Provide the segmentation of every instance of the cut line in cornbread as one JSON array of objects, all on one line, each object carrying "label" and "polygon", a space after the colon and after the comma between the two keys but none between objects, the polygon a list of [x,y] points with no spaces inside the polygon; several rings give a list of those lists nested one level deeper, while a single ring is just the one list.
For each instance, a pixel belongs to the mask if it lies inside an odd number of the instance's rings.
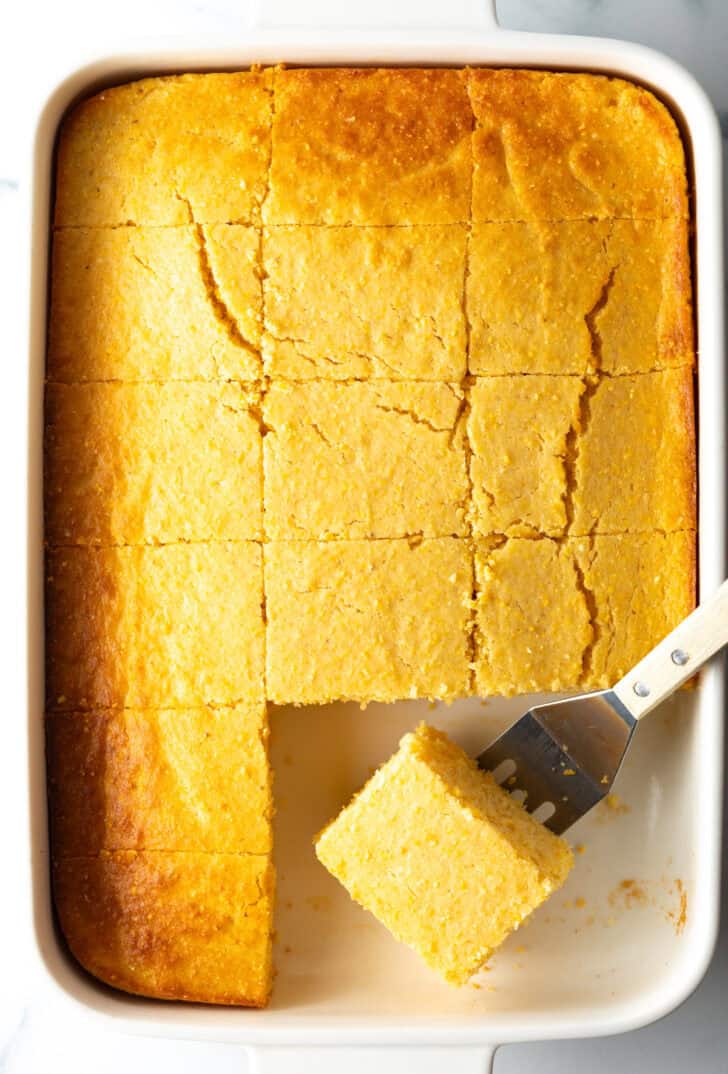
[{"label": "cut line in cornbread", "polygon": [[266,752],[268,731],[264,702],[229,707],[186,709],[132,709],[48,714],[46,726],[52,853],[57,857],[90,857],[103,851],[152,850],[269,854],[272,847],[271,817],[273,812],[270,773]]},{"label": "cut line in cornbread", "polygon": [[474,225],[468,250],[467,308],[470,326],[469,367],[470,373],[499,375],[517,373],[581,374],[599,371],[611,374],[639,373],[694,364],[694,353],[687,221],[682,218],[656,221],[632,220],[483,223]]},{"label": "cut line in cornbread", "polygon": [[450,698],[470,693],[469,623],[471,618],[472,558],[467,542],[453,538],[418,541],[394,540],[271,543],[264,546],[267,623],[266,648],[266,687],[268,699],[276,703],[314,704],[341,699],[390,701],[407,698]]},{"label": "cut line in cornbread", "polygon": [[678,129],[666,107],[651,92],[629,81],[591,74],[481,68],[468,71],[468,86],[476,123],[473,138],[473,221],[628,217],[654,219],[688,216],[684,152]]},{"label": "cut line in cornbread", "polygon": [[53,639],[47,658],[47,708],[72,710],[102,707],[187,707],[210,703],[227,705],[243,700],[264,699],[263,670],[264,632],[261,546],[253,542],[235,543],[185,544],[150,547],[89,548],[79,547],[51,549],[47,555],[46,618],[48,636]]},{"label": "cut line in cornbread", "polygon": [[253,387],[234,383],[192,383],[132,384],[116,383],[48,384],[46,392],[46,462],[45,479],[46,535],[52,544],[136,545],[157,542],[259,539],[262,535],[262,441],[259,416],[260,392]]},{"label": "cut line in cornbread", "polygon": [[465,223],[469,218],[471,177],[471,133],[473,117],[462,71],[441,69],[398,69],[395,76],[387,69],[279,69],[274,80],[275,109],[269,195],[263,211],[266,224],[426,224]]},{"label": "cut line in cornbread", "polygon": [[272,384],[264,398],[265,528],[267,539],[395,538],[418,533],[428,537],[468,534],[467,505],[469,494],[463,415],[465,397],[458,385],[390,382],[353,383],[319,382],[294,383],[277,381]]},{"label": "cut line in cornbread", "polygon": [[458,381],[465,375],[466,330],[462,299],[466,257],[466,230],[465,226],[370,228],[297,226],[265,229],[263,239],[265,318],[263,349],[266,373],[272,378],[307,379],[371,378]]},{"label": "cut line in cornbread", "polygon": [[375,915],[397,938],[410,946],[452,985],[464,985],[515,928],[563,883],[574,862],[569,845],[536,821],[443,733],[421,724],[415,733],[405,735],[396,754],[382,766],[353,800],[316,839],[316,856],[360,904]]},{"label": "cut line in cornbread", "polygon": [[64,119],[59,145],[54,226],[59,227],[116,227],[128,225],[176,225],[190,223],[253,223],[259,218],[260,205],[266,193],[272,107],[272,72],[252,70],[232,73],[211,73],[152,78],[107,89],[76,106]]},{"label": "cut line in cornbread", "polygon": [[52,255],[51,311],[48,352],[48,379],[61,382],[107,380],[134,381],[233,379],[241,381],[252,380],[263,373],[259,353],[262,318],[262,296],[258,264],[259,238],[254,228],[235,226],[185,227],[162,228],[71,229],[55,231]]},{"label": "cut line in cornbread", "polygon": [[476,591],[475,668],[476,694],[512,696],[520,693],[603,688],[613,685],[693,609],[695,597],[695,532],[641,533],[562,540],[484,539],[477,543],[475,559]]},{"label": "cut line in cornbread", "polygon": [[271,919],[273,906],[274,870],[266,855],[133,852],[102,853],[96,858],[54,859],[52,872],[54,897],[61,928],[71,951],[87,970],[114,987],[140,995],[178,1000],[260,1007],[266,1005],[271,985]]}]

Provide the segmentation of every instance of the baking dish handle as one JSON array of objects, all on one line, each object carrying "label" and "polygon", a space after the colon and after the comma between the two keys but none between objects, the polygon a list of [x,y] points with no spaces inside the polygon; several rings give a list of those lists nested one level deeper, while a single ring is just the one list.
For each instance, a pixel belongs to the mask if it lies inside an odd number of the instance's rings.
[{"label": "baking dish handle", "polygon": [[364,28],[379,30],[390,30],[394,28],[433,29],[495,31],[498,27],[496,12],[496,0],[449,0],[434,4],[423,4],[421,0],[347,0],[346,4],[338,0],[306,0],[305,5],[298,0],[253,0],[251,7],[251,22],[257,29],[293,28],[309,29]]},{"label": "baking dish handle", "polygon": [[456,1046],[409,1047],[402,1045],[398,1046],[364,1047],[262,1047],[249,1050],[250,1074],[348,1074],[444,1074],[489,1074],[492,1070],[495,1048],[487,1046],[472,1047]]}]

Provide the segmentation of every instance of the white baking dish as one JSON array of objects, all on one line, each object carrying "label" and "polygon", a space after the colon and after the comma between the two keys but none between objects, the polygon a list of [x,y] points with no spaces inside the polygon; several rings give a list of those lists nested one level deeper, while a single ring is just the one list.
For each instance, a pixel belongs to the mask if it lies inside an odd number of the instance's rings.
[{"label": "white baking dish", "polygon": [[[692,78],[671,60],[642,47],[607,40],[502,32],[488,5],[461,0],[421,29],[412,29],[411,11],[395,8],[386,26],[352,29],[359,13],[330,3],[323,19],[346,17],[350,28],[277,27],[270,6],[239,42],[197,41],[101,58],[69,76],[54,92],[39,118],[35,144],[29,365],[28,754],[33,932],[41,966],[61,994],[133,1031],[235,1042],[253,1048],[260,1067],[285,1066],[296,1046],[295,1071],[324,1070],[340,1065],[339,1046],[351,1049],[344,1060],[351,1071],[358,1062],[405,1065],[427,1072],[444,1065],[484,1070],[496,1044],[521,1040],[612,1033],[636,1027],[663,1015],[687,996],[703,975],[713,947],[717,922],[723,680],[719,662],[707,668],[696,691],[683,694],[644,723],[618,787],[631,812],[601,811],[569,834],[587,847],[567,888],[503,949],[478,989],[450,990],[423,969],[414,955],[392,941],[314,862],[309,838],[392,749],[401,732],[425,713],[475,749],[531,699],[505,703],[469,701],[433,712],[415,702],[367,709],[345,706],[274,713],[273,761],[277,772],[279,869],[278,974],[272,1007],[265,1011],[211,1008],[142,1000],[111,991],[84,974],[67,954],[54,926],[49,889],[42,720],[43,694],[41,469],[42,407],[52,150],[59,119],[73,100],[101,86],[152,73],[245,67],[253,62],[315,64],[487,64],[603,71],[642,81],[668,102],[681,124],[693,166],[699,381],[700,592],[709,593],[724,577],[725,444],[719,134],[712,108]],[[679,881],[684,889],[688,913],[681,929]],[[624,879],[637,881],[630,890],[619,886]]]}]

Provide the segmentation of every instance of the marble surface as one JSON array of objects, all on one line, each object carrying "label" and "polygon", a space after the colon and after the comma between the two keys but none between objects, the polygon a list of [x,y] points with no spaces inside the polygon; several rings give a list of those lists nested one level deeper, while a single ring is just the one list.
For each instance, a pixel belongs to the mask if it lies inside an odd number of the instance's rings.
[{"label": "marble surface", "polygon": [[[252,0],[130,0],[102,3],[87,0],[17,0],[3,9],[3,32],[0,38],[0,305],[4,335],[4,390],[0,395],[0,486],[3,494],[5,555],[0,558],[0,651],[4,681],[23,672],[19,628],[23,616],[24,584],[15,567],[20,555],[21,527],[14,524],[22,510],[24,474],[18,441],[17,394],[24,359],[19,342],[25,299],[20,255],[24,243],[19,208],[26,180],[25,161],[32,108],[63,73],[98,50],[111,47],[124,38],[213,31],[234,35],[247,18]],[[0,858],[0,1074],[96,1074],[124,1074],[133,1068],[138,1074],[174,1068],[177,1074],[202,1070],[209,1074],[246,1071],[246,1055],[237,1047],[129,1038],[97,1025],[85,1016],[60,1009],[30,969],[20,910],[23,896],[14,880],[25,852],[24,832],[13,821],[22,782],[18,770],[21,713],[2,712],[5,735],[0,761],[0,815],[3,819]],[[692,997],[677,1011],[655,1025],[614,1039],[506,1046],[496,1055],[496,1074],[567,1074],[571,1071],[682,1074],[688,1069],[705,1074],[728,1074],[728,925],[724,925],[709,973]],[[713,99],[728,141],[728,4],[723,0],[498,0],[500,24],[515,29],[603,35],[643,42],[674,56],[696,75]],[[305,0],[289,0],[288,6],[302,23]],[[724,869],[724,905],[728,905],[728,870]],[[402,1054],[402,1070],[416,1070]]]}]

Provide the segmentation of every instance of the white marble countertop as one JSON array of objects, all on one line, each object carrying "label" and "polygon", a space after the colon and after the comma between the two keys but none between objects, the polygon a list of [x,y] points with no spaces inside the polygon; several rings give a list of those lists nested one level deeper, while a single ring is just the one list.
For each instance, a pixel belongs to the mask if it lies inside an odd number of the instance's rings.
[{"label": "white marble countertop", "polygon": [[[15,255],[22,241],[18,208],[26,177],[22,170],[32,105],[74,64],[124,38],[215,31],[233,36],[246,17],[251,0],[129,0],[107,3],[89,0],[17,0],[3,9],[0,49],[0,235],[0,295],[4,336],[5,391],[0,394],[0,479],[11,552],[0,561],[0,585],[4,614],[0,619],[0,651],[6,671],[16,667],[25,586],[14,568],[13,539],[23,539],[13,520],[21,509],[24,474],[18,447],[13,378],[22,374],[24,360],[19,341],[25,298]],[[28,968],[27,941],[20,926],[19,892],[12,882],[24,853],[23,834],[12,825],[20,786],[15,751],[22,721],[17,713],[4,711],[5,748],[0,758],[0,815],[3,819],[0,865],[0,946],[4,971],[0,973],[0,1074],[93,1074],[126,1074],[131,1068],[139,1074],[173,1067],[178,1074],[201,1070],[213,1074],[246,1071],[246,1059],[238,1047],[124,1037],[59,1007]],[[680,1009],[651,1027],[613,1039],[507,1046],[496,1056],[496,1074],[567,1074],[571,1071],[678,1074],[691,1070],[706,1074],[728,1074],[728,925],[724,924],[711,968],[696,992]],[[728,4],[723,0],[498,0],[499,21],[507,28],[609,36],[645,43],[672,55],[695,74],[712,97],[728,140]],[[306,0],[288,0],[300,23]],[[724,906],[728,904],[728,871],[724,868]],[[414,1070],[403,1056],[402,1070]]]}]

